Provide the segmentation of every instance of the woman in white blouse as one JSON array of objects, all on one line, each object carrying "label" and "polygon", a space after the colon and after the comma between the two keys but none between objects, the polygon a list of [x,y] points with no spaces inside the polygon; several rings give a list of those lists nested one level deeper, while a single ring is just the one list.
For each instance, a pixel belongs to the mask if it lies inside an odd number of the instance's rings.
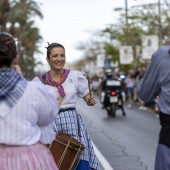
[{"label": "woman in white blouse", "polygon": [[51,143],[55,137],[54,124],[54,120],[56,116],[58,111],[58,107],[57,103],[55,99],[47,90],[45,86],[39,83],[33,82],[28,82],[12,68],[18,68],[13,66],[17,61],[17,52],[16,48],[15,41],[11,35],[7,33],[0,32],[0,169],[5,170],[48,170],[58,170],[58,169],[50,152],[46,145]]},{"label": "woman in white blouse", "polygon": [[[65,52],[65,48],[60,44],[56,43],[48,44],[47,51],[47,61],[50,66],[50,70],[43,75],[39,75],[32,80],[45,83],[50,93],[54,95],[60,106],[60,110],[55,121],[58,131],[62,133],[66,134],[76,139],[85,145],[86,147],[85,151],[81,154],[79,163],[76,170],[90,170],[94,169],[99,170],[99,165],[96,158],[91,141],[86,126],[85,126],[81,117],[76,111],[76,98],[79,97],[84,99],[88,106],[92,106],[96,104],[96,103],[93,97],[90,97],[88,87],[88,83],[86,78],[81,72],[64,69],[66,59]],[[80,134],[78,131],[77,117],[78,117],[80,128]]]}]

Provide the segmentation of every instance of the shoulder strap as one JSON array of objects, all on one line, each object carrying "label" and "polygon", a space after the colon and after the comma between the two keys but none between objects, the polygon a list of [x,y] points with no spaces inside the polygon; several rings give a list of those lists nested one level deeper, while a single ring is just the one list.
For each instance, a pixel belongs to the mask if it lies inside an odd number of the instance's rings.
[{"label": "shoulder strap", "polygon": [[78,88],[77,78],[76,71],[72,72],[74,73],[75,82],[76,84],[76,88]]},{"label": "shoulder strap", "polygon": [[41,74],[37,76],[40,80],[42,83],[46,85],[46,75],[44,74],[41,75]]},{"label": "shoulder strap", "polygon": [[[80,124],[79,115],[76,110],[76,115],[77,113],[76,117],[77,115],[77,120],[78,130],[78,134],[81,139],[81,135]],[[76,84],[76,88],[78,88],[77,78],[76,71],[74,71],[75,82]]]},{"label": "shoulder strap", "polygon": [[46,77],[44,73],[42,76],[41,82],[46,85]]}]

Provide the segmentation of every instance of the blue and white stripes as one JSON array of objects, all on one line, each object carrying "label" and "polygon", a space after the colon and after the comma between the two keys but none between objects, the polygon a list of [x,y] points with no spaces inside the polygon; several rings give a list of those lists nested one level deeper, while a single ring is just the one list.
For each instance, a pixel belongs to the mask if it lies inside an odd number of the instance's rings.
[{"label": "blue and white stripes", "polygon": [[11,108],[16,104],[23,94],[25,90],[27,85],[27,81],[23,78],[15,71],[12,69],[0,69],[0,102],[0,106],[3,107],[3,112],[0,111],[0,116],[4,117]]},{"label": "blue and white stripes", "polygon": [[57,127],[59,132],[66,134],[74,138],[86,146],[86,148],[84,152],[80,155],[80,160],[84,160],[89,161],[90,167],[97,170],[99,169],[99,167],[96,156],[94,152],[94,151],[90,137],[88,133],[88,131],[82,120],[81,115],[78,114],[79,121],[80,127],[81,137],[79,137],[78,132],[77,115],[77,114],[76,110],[66,110],[68,111],[61,112],[61,113],[57,115],[55,122],[56,127]]},{"label": "blue and white stripes", "polygon": [[27,83],[27,81],[23,78],[15,71],[12,69],[0,69],[0,99],[0,103],[2,100],[6,101],[9,106],[12,107],[18,100],[22,95],[26,87]]}]

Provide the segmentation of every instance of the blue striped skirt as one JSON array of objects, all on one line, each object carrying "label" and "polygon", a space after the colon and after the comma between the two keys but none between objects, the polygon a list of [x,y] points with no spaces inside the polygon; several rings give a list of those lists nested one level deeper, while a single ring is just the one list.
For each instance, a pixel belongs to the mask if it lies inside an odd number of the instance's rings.
[{"label": "blue striped skirt", "polygon": [[84,160],[80,160],[76,168],[76,170],[95,170],[92,168],[90,168],[89,162]]},{"label": "blue striped skirt", "polygon": [[[93,147],[92,142],[87,129],[80,114],[77,114],[76,110],[67,110],[60,112],[57,116],[55,122],[55,124],[59,132],[66,134],[74,138],[86,146],[86,147],[83,153],[81,154],[79,159],[82,160],[87,161],[89,164],[91,169],[99,170],[100,169],[98,161]],[[80,128],[81,137],[79,136],[77,119],[78,117]]]}]

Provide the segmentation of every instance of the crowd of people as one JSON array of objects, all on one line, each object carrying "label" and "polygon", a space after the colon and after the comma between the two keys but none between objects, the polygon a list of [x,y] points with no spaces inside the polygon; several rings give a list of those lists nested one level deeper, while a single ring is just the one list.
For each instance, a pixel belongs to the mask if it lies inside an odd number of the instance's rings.
[{"label": "crowd of people", "polygon": [[[121,81],[122,91],[124,92],[125,96],[125,105],[126,103],[128,108],[132,107],[132,104],[139,106],[139,110],[146,110],[150,112],[151,111],[155,111],[157,118],[159,114],[157,113],[159,112],[158,105],[158,97],[157,97],[153,100],[152,101],[144,102],[138,98],[137,93],[137,88],[138,84],[142,78],[148,65],[147,63],[146,65],[140,66],[133,69],[131,69],[125,72],[123,71],[121,71],[114,73],[114,71],[111,73],[113,73],[113,77]],[[101,85],[102,81],[106,78],[105,76],[101,77],[99,76],[95,76],[93,77],[92,78],[92,84],[94,93],[94,97],[96,94],[99,98],[100,97],[101,89]]]}]

